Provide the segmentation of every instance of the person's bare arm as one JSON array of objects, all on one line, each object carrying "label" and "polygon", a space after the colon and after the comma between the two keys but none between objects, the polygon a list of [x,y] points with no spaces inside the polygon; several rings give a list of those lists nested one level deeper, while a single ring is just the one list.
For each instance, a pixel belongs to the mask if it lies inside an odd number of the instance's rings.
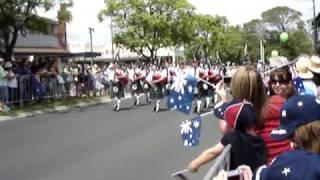
[{"label": "person's bare arm", "polygon": [[199,156],[195,159],[189,164],[188,169],[192,172],[196,172],[199,167],[214,159],[219,155],[220,155],[224,148],[224,145],[220,143],[217,144],[211,148],[208,149],[202,152],[200,156]]}]

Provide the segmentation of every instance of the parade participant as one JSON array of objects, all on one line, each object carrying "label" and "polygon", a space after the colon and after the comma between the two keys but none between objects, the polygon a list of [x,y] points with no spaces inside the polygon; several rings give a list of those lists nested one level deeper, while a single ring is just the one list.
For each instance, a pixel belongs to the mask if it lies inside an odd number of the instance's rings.
[{"label": "parade participant", "polygon": [[164,69],[166,70],[167,79],[166,90],[166,95],[169,95],[169,92],[173,82],[176,77],[177,73],[175,68],[172,62],[170,61],[166,61]]},{"label": "parade participant", "polygon": [[114,66],[114,70],[113,77],[111,80],[112,88],[112,96],[114,99],[114,108],[112,108],[116,111],[119,111],[120,109],[121,98],[125,97],[124,96],[124,89],[128,82],[128,78],[125,71],[120,67],[117,61],[116,61],[113,66]]},{"label": "parade participant", "polygon": [[135,99],[134,105],[137,106],[139,106],[140,102],[140,96],[142,92],[143,94],[143,82],[146,76],[145,71],[142,71],[136,64],[132,64],[132,68],[129,71],[129,77],[131,81],[131,85],[132,95]]},{"label": "parade participant", "polygon": [[[218,72],[213,68],[209,66],[208,72],[208,76],[207,78],[208,82],[209,82],[214,85],[215,85],[222,80],[222,76],[219,75],[219,72]],[[209,91],[208,89],[209,97],[213,98],[212,99],[212,102],[215,103],[217,102],[218,98],[216,94],[215,93],[215,88],[211,86],[209,86]]]},{"label": "parade participant", "polygon": [[143,86],[143,91],[146,96],[146,103],[148,104],[152,103],[151,102],[150,94],[151,86],[147,80],[147,77],[150,71],[150,65],[148,64],[142,63],[140,69],[141,69],[141,73],[144,74],[145,77],[142,82]]},{"label": "parade participant", "polygon": [[228,129],[221,139],[219,143],[210,148],[206,150],[199,156],[189,164],[188,169],[192,172],[196,172],[199,167],[208,162],[214,159],[219,156],[225,147],[229,144],[231,145],[230,156],[230,169],[235,169],[239,166],[244,164],[249,166],[253,170],[266,163],[267,159],[267,148],[262,138],[255,134],[254,126],[257,120],[254,107],[251,103],[243,99],[234,99],[234,100],[225,105],[221,106],[214,110],[216,117],[220,119],[225,119]]},{"label": "parade participant", "polygon": [[[196,106],[194,110],[194,112],[200,113],[201,111],[202,98],[205,96],[206,92],[207,88],[208,90],[208,85],[205,83],[199,80],[198,80],[197,85],[195,89]],[[194,76],[198,78],[197,79],[206,79],[207,75],[203,68],[199,67],[199,62],[195,60],[192,61],[192,67],[188,70],[190,70],[189,73]]]},{"label": "parade participant", "polygon": [[160,102],[163,97],[164,99],[164,95],[166,80],[166,71],[161,69],[155,64],[153,64],[149,73],[147,77],[147,80],[152,87],[150,92],[151,98],[152,99],[154,100],[154,109],[152,109],[156,112],[158,112],[160,108]]},{"label": "parade participant", "polygon": [[299,179],[316,180],[320,179],[320,126],[320,101],[317,97],[309,95],[298,95],[290,98],[286,101],[281,109],[281,122],[279,127],[271,132],[271,137],[277,140],[291,139],[290,140],[293,150],[282,154],[272,161],[271,165],[265,165],[258,168],[253,179],[262,180],[272,180],[289,179],[287,180]]}]

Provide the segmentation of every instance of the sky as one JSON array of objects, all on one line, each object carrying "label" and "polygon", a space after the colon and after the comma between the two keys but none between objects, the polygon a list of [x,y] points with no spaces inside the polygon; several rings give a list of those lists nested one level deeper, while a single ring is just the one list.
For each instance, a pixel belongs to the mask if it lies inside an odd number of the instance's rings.
[{"label": "sky", "polygon": [[[313,17],[312,0],[187,0],[196,7],[196,13],[226,16],[229,22],[233,25],[246,23],[253,19],[259,18],[262,12],[277,6],[287,6],[301,12],[304,20],[309,19]],[[82,44],[89,43],[90,39],[88,27],[94,27],[93,38],[93,44],[98,45],[111,42],[110,31],[110,19],[107,19],[101,23],[97,20],[97,15],[101,9],[105,8],[104,0],[74,0],[74,5],[72,9],[73,21],[67,25],[68,38],[68,42],[74,44]],[[53,11],[45,13],[43,15],[51,18],[56,18],[56,12]],[[316,12],[319,13],[320,9],[320,0],[316,0]]]}]

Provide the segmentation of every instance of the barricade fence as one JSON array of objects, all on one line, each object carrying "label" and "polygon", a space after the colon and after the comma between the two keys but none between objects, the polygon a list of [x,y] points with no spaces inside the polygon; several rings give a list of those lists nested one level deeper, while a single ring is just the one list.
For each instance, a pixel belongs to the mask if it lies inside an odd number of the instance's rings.
[{"label": "barricade fence", "polygon": [[74,75],[70,74],[66,75],[62,74],[31,74],[29,75],[23,75],[15,76],[7,80],[6,85],[0,89],[0,98],[1,102],[7,105],[18,105],[22,106],[28,102],[43,100],[51,100],[69,98],[87,96],[87,97],[94,96],[102,96],[107,95],[108,91],[109,85],[105,79],[101,76],[95,75]]},{"label": "barricade fence", "polygon": [[230,163],[230,154],[231,146],[229,143],[224,149],[223,151],[217,158],[214,162],[212,166],[210,167],[209,171],[208,171],[203,179],[204,180],[211,180],[216,176],[217,176],[219,172],[223,169],[226,171],[229,171]]}]

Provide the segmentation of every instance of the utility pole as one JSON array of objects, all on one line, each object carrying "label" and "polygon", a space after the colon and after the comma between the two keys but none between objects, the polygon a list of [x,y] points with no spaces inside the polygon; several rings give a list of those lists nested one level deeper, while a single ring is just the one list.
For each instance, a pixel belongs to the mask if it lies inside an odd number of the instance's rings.
[{"label": "utility pole", "polygon": [[313,1],[313,29],[314,43],[314,51],[317,52],[316,45],[317,47],[317,30],[316,17],[315,2],[315,0],[311,0]]},{"label": "utility pole", "polygon": [[90,27],[89,26],[90,39],[91,53],[91,68],[93,65],[93,52],[92,39],[92,32],[94,32],[94,28]]},{"label": "utility pole", "polygon": [[111,15],[111,22],[110,26],[111,32],[111,36],[112,50],[111,54],[112,52],[112,58],[114,61],[114,49],[113,36],[114,36],[113,31],[113,20]]}]

